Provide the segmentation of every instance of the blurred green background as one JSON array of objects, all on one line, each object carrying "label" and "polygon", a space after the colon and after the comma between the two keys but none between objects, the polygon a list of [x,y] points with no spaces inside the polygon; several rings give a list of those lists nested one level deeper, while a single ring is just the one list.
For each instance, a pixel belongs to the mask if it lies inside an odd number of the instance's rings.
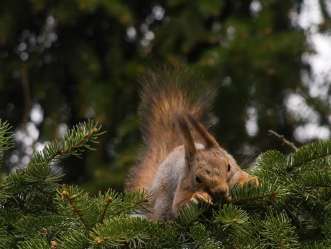
[{"label": "blurred green background", "polygon": [[156,1],[84,0],[1,0],[0,5],[0,118],[7,120],[14,126],[17,145],[7,156],[4,173],[26,165],[34,149],[40,150],[49,140],[61,137],[68,128],[80,121],[93,118],[101,122],[106,133],[102,138],[95,152],[86,154],[80,159],[67,159],[60,165],[54,165],[54,170],[66,172],[65,182],[79,184],[92,191],[101,190],[111,187],[122,190],[124,176],[135,161],[142,145],[137,109],[139,101],[139,79],[147,70],[159,65],[185,64],[200,76],[204,84],[216,84],[219,90],[213,109],[217,122],[212,130],[224,147],[235,156],[243,166],[247,166],[261,152],[267,149],[289,150],[280,141],[268,134],[269,128],[279,132],[298,145],[316,139],[330,138],[330,98],[331,92],[329,72],[331,62],[330,15],[331,3],[327,0],[206,0],[196,1],[178,0]]}]

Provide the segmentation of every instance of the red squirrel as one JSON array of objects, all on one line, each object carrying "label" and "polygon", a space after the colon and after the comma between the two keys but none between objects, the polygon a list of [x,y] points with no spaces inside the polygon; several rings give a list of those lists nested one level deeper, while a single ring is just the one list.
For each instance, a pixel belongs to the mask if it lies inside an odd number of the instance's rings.
[{"label": "red squirrel", "polygon": [[209,202],[218,197],[230,198],[229,194],[230,189],[237,184],[241,185],[251,181],[258,185],[257,178],[248,174],[239,167],[235,159],[223,148],[219,144],[215,138],[202,123],[201,119],[208,113],[210,95],[193,96],[190,92],[190,85],[183,84],[180,77],[176,77],[177,72],[168,71],[158,75],[152,74],[148,81],[143,87],[141,94],[141,101],[140,112],[143,124],[143,135],[145,143],[145,150],[139,162],[131,170],[126,183],[126,191],[145,191],[150,197],[151,211],[146,215],[151,219],[158,220],[173,219],[178,215],[180,208],[197,199]]}]

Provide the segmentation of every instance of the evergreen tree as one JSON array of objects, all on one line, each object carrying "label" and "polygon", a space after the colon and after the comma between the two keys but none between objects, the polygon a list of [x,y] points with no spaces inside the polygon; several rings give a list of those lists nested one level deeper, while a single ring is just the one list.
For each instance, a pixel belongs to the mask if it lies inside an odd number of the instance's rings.
[{"label": "evergreen tree", "polygon": [[[183,63],[203,77],[206,84],[216,84],[219,88],[213,111],[219,119],[213,130],[226,149],[239,160],[271,148],[283,149],[278,142],[265,135],[269,129],[276,130],[298,144],[302,142],[295,134],[296,129],[312,122],[329,130],[330,98],[310,94],[309,87],[313,77],[305,58],[312,54],[311,37],[297,22],[305,7],[305,2],[312,2],[312,13],[322,7],[323,22],[316,29],[321,35],[330,33],[331,28],[329,0],[203,0],[199,1],[183,0],[149,0],[139,1],[104,0],[0,0],[0,117],[10,122],[16,128],[27,125],[31,109],[38,105],[44,112],[44,119],[35,125],[39,132],[38,142],[51,141],[60,125],[71,126],[87,118],[95,118],[109,131],[100,141],[100,148],[96,154],[86,154],[80,161],[73,158],[62,162],[67,170],[64,180],[69,183],[86,183],[85,189],[107,189],[110,185],[120,190],[125,174],[136,158],[140,142],[139,125],[137,114],[139,84],[137,79],[155,65]],[[293,115],[286,104],[292,94],[299,95],[306,107],[300,114],[307,109],[314,113],[314,119],[301,115]],[[250,115],[257,124],[251,133],[245,129]],[[327,97],[331,94],[330,80],[320,85]],[[12,165],[7,163],[6,171],[10,170]]]},{"label": "evergreen tree", "polygon": [[[148,208],[147,197],[144,193],[117,193],[110,190],[96,195],[92,195],[75,186],[61,185],[61,177],[54,168],[59,161],[71,155],[80,156],[85,150],[91,150],[102,132],[98,123],[90,121],[76,126],[67,133],[62,140],[49,143],[42,152],[35,152],[27,168],[15,171],[2,180],[0,184],[0,248],[43,249],[126,248],[202,248],[206,249],[221,248],[264,248],[289,248],[322,249],[331,247],[331,141],[318,142],[306,145],[286,155],[276,151],[268,151],[259,156],[251,173],[256,175],[260,181],[260,186],[247,185],[242,188],[236,187],[231,192],[231,200],[211,205],[194,204],[182,210],[181,214],[175,221],[161,222],[152,222],[138,215],[136,211]],[[0,121],[0,152],[4,153],[12,144],[9,124]]]}]

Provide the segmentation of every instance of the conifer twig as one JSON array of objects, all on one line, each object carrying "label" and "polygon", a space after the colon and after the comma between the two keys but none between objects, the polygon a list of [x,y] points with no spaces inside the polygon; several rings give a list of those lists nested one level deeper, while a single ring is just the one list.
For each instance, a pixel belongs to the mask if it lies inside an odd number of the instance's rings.
[{"label": "conifer twig", "polygon": [[80,142],[70,148],[64,149],[59,150],[58,153],[60,156],[64,156],[71,153],[71,152],[76,150],[82,146],[85,143],[90,140],[92,136],[96,134],[98,131],[98,129],[97,128],[93,128],[91,131],[87,132],[81,140]]},{"label": "conifer twig", "polygon": [[105,217],[105,215],[109,206],[112,201],[112,199],[110,196],[109,199],[108,197],[104,208],[102,213],[100,217],[100,223],[103,223],[103,221]]},{"label": "conifer twig", "polygon": [[1,161],[4,153],[4,151],[11,149],[13,146],[13,135],[11,131],[10,133],[11,127],[6,121],[1,120],[1,117],[0,119],[0,159]]},{"label": "conifer twig", "polygon": [[96,122],[90,121],[86,123],[81,123],[77,125],[68,132],[63,139],[65,141],[56,141],[46,146],[42,152],[36,152],[33,156],[29,164],[29,165],[36,164],[46,163],[48,164],[55,160],[65,157],[71,154],[78,156],[82,150],[87,149],[91,149],[88,143],[96,143],[95,139],[104,133],[100,131],[101,127]]},{"label": "conifer twig", "polygon": [[84,219],[82,214],[80,210],[77,207],[74,202],[74,198],[71,197],[68,191],[64,190],[60,193],[63,200],[67,200],[74,213],[77,215],[81,222],[88,231],[88,226]]},{"label": "conifer twig", "polygon": [[298,149],[298,147],[292,142],[291,142],[285,138],[285,136],[280,134],[273,130],[268,130],[269,133],[274,136],[281,140],[284,144],[288,145],[289,147],[295,151],[299,150]]},{"label": "conifer twig", "polygon": [[248,197],[234,200],[230,200],[229,202],[234,204],[238,204],[247,203],[254,201],[262,200],[268,197],[271,199],[267,201],[275,202],[273,201],[275,201],[277,197],[277,193],[273,192],[271,193],[253,197]]}]

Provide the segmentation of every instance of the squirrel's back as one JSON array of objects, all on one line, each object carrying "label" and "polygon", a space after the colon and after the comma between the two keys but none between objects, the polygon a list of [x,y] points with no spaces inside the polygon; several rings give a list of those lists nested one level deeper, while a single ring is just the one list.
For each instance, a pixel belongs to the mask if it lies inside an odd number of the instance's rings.
[{"label": "squirrel's back", "polygon": [[128,191],[143,190],[149,190],[160,164],[174,148],[182,144],[182,138],[178,131],[176,123],[178,116],[190,114],[197,120],[201,120],[207,113],[212,94],[210,90],[208,91],[201,81],[199,85],[190,72],[182,68],[159,71],[155,73],[149,73],[146,77],[142,86],[141,97],[141,102],[139,112],[141,120],[143,137],[145,144],[145,148],[140,160],[131,170],[128,178],[126,182],[126,187]]}]

